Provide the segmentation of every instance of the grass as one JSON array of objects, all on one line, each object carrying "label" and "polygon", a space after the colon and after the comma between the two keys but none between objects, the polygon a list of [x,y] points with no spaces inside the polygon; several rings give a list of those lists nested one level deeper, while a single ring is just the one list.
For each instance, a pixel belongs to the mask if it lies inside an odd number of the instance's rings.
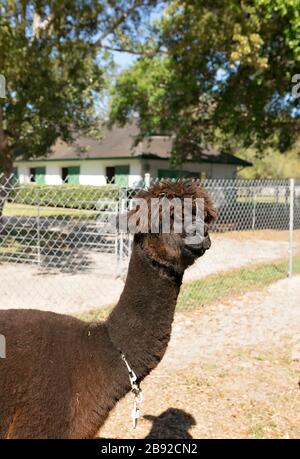
[{"label": "grass", "polygon": [[286,197],[281,195],[277,197],[275,196],[262,196],[256,195],[258,196],[241,196],[237,197],[236,201],[239,203],[244,203],[251,204],[256,203],[256,204],[260,203],[275,204],[281,204],[288,205],[289,201]]},{"label": "grass", "polygon": [[[177,304],[177,309],[181,310],[193,308],[201,304],[209,304],[216,301],[223,300],[232,296],[241,294],[253,290],[259,289],[287,276],[287,260],[270,263],[262,263],[257,265],[240,268],[217,274],[211,275],[203,279],[184,284],[180,293]],[[294,274],[300,274],[300,256],[294,257]]]},{"label": "grass", "polygon": [[[201,305],[215,302],[253,290],[262,288],[287,277],[287,260],[270,263],[262,263],[257,265],[240,268],[208,276],[203,279],[183,284],[177,303],[177,310],[183,310],[195,308]],[[112,305],[104,308],[91,310],[76,314],[76,317],[86,321],[104,320],[112,309]],[[300,256],[294,257],[294,274],[300,274]]]},{"label": "grass", "polygon": [[84,210],[67,208],[57,207],[49,207],[41,206],[39,209],[38,206],[21,204],[11,203],[6,203],[4,209],[3,215],[8,216],[31,217],[37,217],[39,213],[40,217],[52,217],[84,219],[89,219],[94,220],[98,217],[98,212],[90,210]]}]

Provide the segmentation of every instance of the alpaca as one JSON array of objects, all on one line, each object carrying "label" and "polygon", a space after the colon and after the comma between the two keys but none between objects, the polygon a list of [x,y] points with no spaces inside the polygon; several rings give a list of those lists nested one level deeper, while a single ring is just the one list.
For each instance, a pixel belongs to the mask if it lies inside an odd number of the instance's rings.
[{"label": "alpaca", "polygon": [[[151,234],[137,233],[134,237],[132,253],[124,289],[116,306],[104,322],[87,323],[71,316],[36,310],[1,310],[0,315],[0,333],[6,337],[7,357],[0,360],[0,438],[94,438],[117,402],[131,390],[127,367],[121,357],[121,351],[141,382],[161,360],[169,342],[175,307],[185,269],[189,266],[210,247],[210,240],[206,228],[204,240],[197,246],[187,247],[182,234]],[[207,224],[217,216],[210,198],[200,185],[194,182],[179,181],[175,183],[164,181],[139,194],[146,200],[163,195],[169,198],[201,197],[205,201],[205,220]]]}]

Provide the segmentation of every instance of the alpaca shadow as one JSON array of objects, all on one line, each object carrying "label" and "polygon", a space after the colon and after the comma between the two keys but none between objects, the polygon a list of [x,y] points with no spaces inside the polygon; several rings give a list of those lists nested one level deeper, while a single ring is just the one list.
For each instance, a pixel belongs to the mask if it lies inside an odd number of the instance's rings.
[{"label": "alpaca shadow", "polygon": [[182,410],[174,408],[169,408],[158,416],[145,415],[143,418],[153,423],[151,430],[145,438],[148,439],[191,439],[193,438],[189,432],[189,429],[196,424],[194,417]]}]

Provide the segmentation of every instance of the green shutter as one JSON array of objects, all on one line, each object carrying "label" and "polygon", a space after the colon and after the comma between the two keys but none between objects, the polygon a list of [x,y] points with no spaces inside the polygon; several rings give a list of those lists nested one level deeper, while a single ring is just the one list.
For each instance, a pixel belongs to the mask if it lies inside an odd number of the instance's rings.
[{"label": "green shutter", "polygon": [[74,166],[68,168],[68,183],[73,184],[79,184],[80,170],[80,166]]},{"label": "green shutter", "polygon": [[36,170],[36,176],[35,180],[37,184],[45,184],[45,181],[46,167],[37,167]]},{"label": "green shutter", "polygon": [[175,179],[181,176],[182,176],[182,172],[177,170],[167,169],[159,169],[158,172],[158,178],[160,179],[167,178],[171,179]]},{"label": "green shutter", "polygon": [[189,171],[182,170],[168,169],[159,169],[158,172],[158,178],[161,179],[167,178],[172,179],[182,178],[189,177],[195,177],[200,175],[198,174],[189,172]]},{"label": "green shutter", "polygon": [[117,185],[124,186],[128,186],[129,167],[129,165],[122,165],[118,166],[115,166],[115,182]]}]

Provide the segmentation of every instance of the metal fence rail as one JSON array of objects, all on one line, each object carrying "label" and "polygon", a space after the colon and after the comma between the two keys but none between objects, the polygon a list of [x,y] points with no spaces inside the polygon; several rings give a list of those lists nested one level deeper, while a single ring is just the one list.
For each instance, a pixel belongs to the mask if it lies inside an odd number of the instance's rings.
[{"label": "metal fence rail", "polygon": [[[122,272],[125,276],[130,255],[131,237],[120,233],[113,226],[111,231],[107,231],[107,221],[114,218],[121,211],[126,211],[132,204],[132,200],[143,184],[138,187],[121,187],[113,183],[102,186],[87,186],[66,184],[54,186],[31,184],[22,185],[15,178],[6,179],[2,176],[0,180],[0,277],[2,281],[2,307],[27,307],[37,301],[46,308],[60,302],[71,308],[90,308],[115,302],[121,289],[121,281],[116,279]],[[206,255],[208,261],[189,271],[185,278],[186,289],[181,296],[181,302],[202,301],[203,288],[199,282],[213,274],[265,262],[278,267],[291,275],[299,253],[298,238],[300,227],[300,182],[287,180],[205,180],[204,186],[212,196],[218,210],[218,219],[213,228],[216,249]],[[103,295],[101,279],[107,281],[107,296]],[[240,259],[246,262],[241,264],[236,258],[238,250]],[[227,259],[222,255],[228,251]],[[147,176],[147,185],[151,182]]]},{"label": "metal fence rail", "polygon": [[[291,187],[289,180],[208,180],[203,184],[213,197],[215,203],[218,209],[218,218],[214,230],[217,231],[231,231],[269,229],[277,229],[281,230],[289,228]],[[298,202],[299,204],[300,194],[299,187],[296,187]],[[299,218],[295,218],[295,225],[299,228]]]}]

